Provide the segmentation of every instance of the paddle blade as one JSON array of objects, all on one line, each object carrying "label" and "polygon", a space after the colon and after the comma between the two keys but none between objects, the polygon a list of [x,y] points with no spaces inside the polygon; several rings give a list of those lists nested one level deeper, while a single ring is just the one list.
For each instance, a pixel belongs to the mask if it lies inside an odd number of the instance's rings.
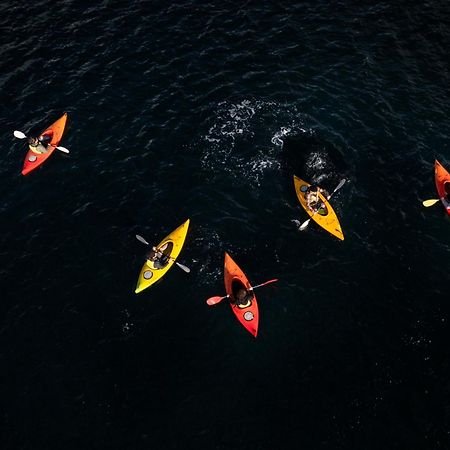
[{"label": "paddle blade", "polygon": [[190,268],[189,268],[186,266],[180,263],[175,261],[175,264],[180,268],[185,271],[185,272],[190,273]]},{"label": "paddle blade", "polygon": [[[334,190],[332,194],[333,194],[338,190],[345,184],[346,180],[345,178],[343,179],[342,179],[338,185]],[[331,195],[330,196],[331,198]]]},{"label": "paddle blade", "polygon": [[423,203],[423,206],[428,207],[432,206],[438,202],[439,202],[439,199],[427,199],[429,200],[425,200],[421,203]]},{"label": "paddle blade", "polygon": [[27,137],[26,136],[23,132],[17,130],[16,129],[13,133],[15,137],[19,139],[23,139]]},{"label": "paddle blade", "polygon": [[136,239],[143,243],[147,245],[150,245],[143,237],[139,235],[135,235]]},{"label": "paddle blade", "polygon": [[69,152],[70,151],[66,148],[61,146],[57,146],[56,149],[60,151],[68,154]]},{"label": "paddle blade", "polygon": [[228,295],[223,297],[217,296],[215,296],[207,299],[206,303],[210,306],[212,306],[219,303],[224,299],[228,297]]},{"label": "paddle blade", "polygon": [[311,219],[308,219],[300,225],[298,229],[300,230],[298,231],[302,231],[308,227],[306,226],[308,226]]},{"label": "paddle blade", "polygon": [[270,280],[269,280],[264,283],[259,285],[261,288],[261,286],[265,286],[265,285],[273,283],[278,281],[278,279],[272,279]]}]

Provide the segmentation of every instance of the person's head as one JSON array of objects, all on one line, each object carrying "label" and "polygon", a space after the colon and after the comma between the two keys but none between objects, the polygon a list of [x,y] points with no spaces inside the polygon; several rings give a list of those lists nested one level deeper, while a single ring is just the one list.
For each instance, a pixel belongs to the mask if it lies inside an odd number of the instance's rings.
[{"label": "person's head", "polygon": [[50,144],[51,138],[47,135],[41,135],[38,140],[42,145],[46,146]]},{"label": "person's head", "polygon": [[237,293],[236,296],[239,301],[241,301],[245,300],[247,293],[246,289],[242,288],[240,288]]},{"label": "person's head", "polygon": [[450,195],[450,182],[448,181],[447,180],[444,184],[444,189],[447,195]]},{"label": "person's head", "polygon": [[307,190],[307,192],[313,193],[317,192],[319,188],[318,187],[317,185],[310,185]]}]

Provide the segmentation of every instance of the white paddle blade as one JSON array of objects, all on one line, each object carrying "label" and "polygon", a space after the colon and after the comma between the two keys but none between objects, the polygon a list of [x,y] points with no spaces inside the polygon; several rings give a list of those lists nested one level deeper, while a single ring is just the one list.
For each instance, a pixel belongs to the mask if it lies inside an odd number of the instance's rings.
[{"label": "white paddle blade", "polygon": [[306,226],[308,226],[311,219],[309,219],[307,220],[300,225],[299,230],[300,231],[302,231],[308,227]]},{"label": "white paddle blade", "polygon": [[429,200],[425,200],[421,203],[423,203],[423,206],[428,207],[432,206],[438,202],[439,202],[439,199],[427,199]]},{"label": "white paddle blade", "polygon": [[175,261],[175,263],[176,265],[187,273],[189,273],[191,269],[186,266],[180,263]]},{"label": "white paddle blade", "polygon": [[69,150],[66,148],[61,146],[57,146],[56,149],[67,154],[69,153]]},{"label": "white paddle blade", "polygon": [[138,240],[143,243],[147,245],[150,245],[143,237],[139,235],[135,235],[137,240]]},{"label": "white paddle blade", "polygon": [[344,180],[343,178],[335,189],[335,192],[339,189],[345,184],[346,180],[345,177]]},{"label": "white paddle blade", "polygon": [[17,130],[16,129],[13,133],[15,137],[19,139],[23,139],[27,137],[26,136],[23,132]]},{"label": "white paddle blade", "polygon": [[334,194],[335,193],[345,184],[346,180],[345,178],[343,179],[342,179],[338,185],[333,191],[327,198],[328,201]]}]

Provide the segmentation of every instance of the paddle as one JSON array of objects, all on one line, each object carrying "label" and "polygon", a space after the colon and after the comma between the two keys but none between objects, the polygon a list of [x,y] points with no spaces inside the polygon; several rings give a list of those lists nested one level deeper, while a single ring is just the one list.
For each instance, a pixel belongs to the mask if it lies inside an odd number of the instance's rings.
[{"label": "paddle", "polygon": [[432,206],[441,200],[439,199],[427,199],[429,200],[425,200],[422,202],[423,206],[428,207]]},{"label": "paddle", "polygon": [[[207,299],[206,303],[210,306],[220,303],[224,299],[229,297],[229,295],[227,295],[222,297],[218,296],[210,297],[212,298]],[[278,281],[278,279],[272,279],[265,282],[250,288],[247,290],[253,290],[271,283]]]},{"label": "paddle", "polygon": [[[173,261],[174,261],[176,265],[186,272],[188,273],[190,272],[190,268],[174,260],[176,259],[169,257],[168,258]],[[136,238],[141,242],[147,245],[151,245],[141,236],[136,234]]]},{"label": "paddle", "polygon": [[[346,179],[342,179],[338,185],[327,198],[328,201],[345,183],[346,181]],[[298,229],[300,230],[298,231],[303,231],[308,226],[312,216],[311,217],[301,224]],[[313,217],[317,212],[319,211],[315,211],[313,214]]]},{"label": "paddle", "polygon": [[[15,137],[19,139],[24,139],[28,137],[22,132],[17,130],[16,130],[13,133]],[[58,147],[54,147],[60,151],[68,154],[69,152],[70,151],[66,148],[61,146],[56,146]]]}]

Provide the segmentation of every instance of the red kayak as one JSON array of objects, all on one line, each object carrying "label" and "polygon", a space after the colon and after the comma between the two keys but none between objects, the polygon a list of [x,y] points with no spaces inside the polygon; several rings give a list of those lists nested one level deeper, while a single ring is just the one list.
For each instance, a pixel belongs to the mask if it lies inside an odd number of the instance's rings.
[{"label": "red kayak", "polygon": [[439,197],[447,212],[450,216],[450,173],[438,162],[440,161],[435,160],[435,182],[437,190]]},{"label": "red kayak", "polygon": [[[234,313],[241,324],[255,337],[257,336],[259,319],[259,314],[257,301],[253,290],[250,290],[251,285],[244,273],[228,254],[225,252],[224,276],[225,288],[230,300],[230,305]],[[246,290],[246,294],[245,301],[237,301],[239,293],[242,289]]]},{"label": "red kayak", "polygon": [[25,159],[22,171],[22,174],[25,175],[32,171],[38,167],[46,161],[54,151],[59,144],[65,129],[66,121],[67,117],[67,113],[64,113],[64,115],[42,132],[41,135],[51,136],[51,140],[49,144],[45,153],[37,153],[30,148],[27,153]]}]

